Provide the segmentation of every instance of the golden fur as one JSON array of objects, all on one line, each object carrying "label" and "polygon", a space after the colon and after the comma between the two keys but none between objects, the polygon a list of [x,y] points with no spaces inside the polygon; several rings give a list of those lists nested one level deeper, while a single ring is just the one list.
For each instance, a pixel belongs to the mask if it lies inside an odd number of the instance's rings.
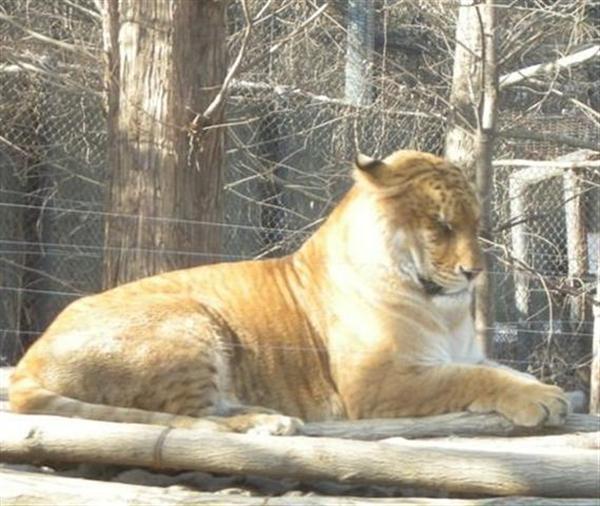
[{"label": "golden fur", "polygon": [[356,183],[316,233],[293,255],[276,259],[204,266],[150,277],[75,301],[65,309],[23,357],[12,377],[9,402],[16,412],[65,414],[97,419],[195,427],[207,417],[225,430],[264,430],[274,433],[292,433],[299,422],[277,413],[310,421],[320,420],[429,415],[461,410],[498,411],[520,426],[562,422],[568,407],[562,390],[486,360],[475,339],[470,309],[473,276],[483,267],[477,237],[479,205],[471,188],[459,170],[436,156],[413,151],[399,151],[380,161],[359,155],[354,172]]}]

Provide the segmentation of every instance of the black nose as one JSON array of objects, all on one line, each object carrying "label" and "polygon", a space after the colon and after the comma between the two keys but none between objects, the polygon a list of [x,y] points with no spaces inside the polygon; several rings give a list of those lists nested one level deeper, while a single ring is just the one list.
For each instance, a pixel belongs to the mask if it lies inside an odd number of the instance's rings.
[{"label": "black nose", "polygon": [[461,266],[460,271],[466,278],[469,281],[476,277],[482,270],[481,268],[477,268],[465,269],[465,268]]}]

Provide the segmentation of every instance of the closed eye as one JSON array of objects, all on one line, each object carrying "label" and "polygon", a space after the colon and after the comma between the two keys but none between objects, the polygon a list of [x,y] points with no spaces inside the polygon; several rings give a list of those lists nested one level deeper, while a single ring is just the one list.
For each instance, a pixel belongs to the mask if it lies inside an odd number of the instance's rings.
[{"label": "closed eye", "polygon": [[437,220],[437,225],[440,230],[447,234],[452,233],[453,229],[452,225],[449,223],[443,220]]}]

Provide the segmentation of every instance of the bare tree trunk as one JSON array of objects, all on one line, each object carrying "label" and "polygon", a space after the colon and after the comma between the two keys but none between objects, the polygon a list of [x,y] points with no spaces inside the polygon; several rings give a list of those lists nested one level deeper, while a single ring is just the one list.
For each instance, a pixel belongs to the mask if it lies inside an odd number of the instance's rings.
[{"label": "bare tree trunk", "polygon": [[[475,5],[463,0],[459,9],[456,33],[456,48],[451,95],[451,107],[450,124],[446,139],[446,156],[452,161],[466,170],[468,176],[476,181],[478,194],[482,204],[482,231],[481,236],[485,239],[491,239],[491,217],[492,162],[497,104],[497,72],[495,34],[495,9],[492,0],[486,0],[483,4]],[[493,288],[493,276],[487,272],[478,277],[475,306],[475,316],[477,335],[485,346],[488,355],[493,355],[493,334],[489,331],[494,319]],[[492,266],[492,259],[488,253],[486,260],[488,271]]]},{"label": "bare tree trunk", "polygon": [[345,65],[345,98],[349,103],[359,105],[369,105],[372,101],[371,79],[372,69],[372,58],[374,47],[373,12],[373,7],[370,1],[364,0],[349,0],[348,5],[346,67]]},{"label": "bare tree trunk", "polygon": [[[198,259],[210,261],[220,246],[220,229],[213,224],[220,222],[222,177],[224,158],[224,134],[221,128],[208,128],[198,120],[220,89],[226,72],[225,17],[226,2],[174,0],[168,1],[107,0],[105,6],[105,44],[108,60],[108,103],[110,180],[106,204],[104,283],[105,288],[152,274],[199,263]],[[218,125],[223,120],[222,103],[211,115],[211,122]]]},{"label": "bare tree trunk", "polygon": [[450,99],[451,108],[449,116],[449,128],[446,136],[445,155],[455,163],[464,169],[470,179],[474,179],[474,163],[475,159],[473,155],[474,135],[476,128],[476,107],[480,82],[478,58],[481,53],[481,33],[479,26],[476,7],[470,2],[466,0],[461,0],[461,5],[458,9],[458,16],[456,28],[456,43]]}]

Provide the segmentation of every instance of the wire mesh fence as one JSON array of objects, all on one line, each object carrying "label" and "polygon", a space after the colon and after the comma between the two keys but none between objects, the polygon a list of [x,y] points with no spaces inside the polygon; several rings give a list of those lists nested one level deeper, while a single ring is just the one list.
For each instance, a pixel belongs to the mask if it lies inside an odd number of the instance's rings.
[{"label": "wire mesh fence", "polygon": [[[349,53],[355,52],[348,35],[350,11],[346,2],[274,2],[249,2],[256,23],[240,72],[230,88],[227,106],[227,146],[223,222],[211,224],[223,229],[223,246],[220,252],[178,251],[180,255],[199,261],[207,254],[226,260],[277,256],[294,251],[319,224],[350,184],[349,166],[357,150],[380,156],[402,147],[442,152],[452,71],[455,6],[445,2],[394,2],[374,1],[367,50],[361,47],[368,98],[354,101],[347,90]],[[2,59],[0,63],[0,279],[0,360],[12,364],[63,307],[75,297],[101,289],[105,215],[104,195],[107,178],[107,137],[102,85],[101,18],[93,1],[10,0],[3,5],[0,32]],[[566,191],[564,174],[546,177],[547,167],[533,168],[507,164],[496,166],[492,198],[495,227],[493,240],[496,319],[494,326],[497,359],[570,388],[587,388],[592,334],[591,297],[597,271],[600,230],[600,180],[598,169],[583,165],[571,171],[576,193]],[[588,66],[555,76],[557,93],[544,93],[528,85],[505,94],[501,108],[499,131],[513,130],[497,140],[496,159],[555,160],[582,148],[563,139],[577,139],[588,146],[598,145],[597,84]],[[507,71],[554,57],[553,48],[562,43],[571,48],[598,37],[594,14],[582,1],[552,13],[532,1],[530,7],[511,10],[512,28],[528,16],[538,16],[523,37],[546,24],[552,27],[539,42],[535,53],[505,49],[504,66]],[[243,21],[238,2],[233,2],[229,10],[230,52],[239,51]],[[510,190],[524,169],[539,175],[517,193]],[[572,249],[569,234],[573,211],[577,213],[579,250]],[[519,304],[519,283],[525,283],[525,312]],[[573,255],[580,259],[575,269],[570,265]],[[586,151],[583,160],[595,159]]]}]

